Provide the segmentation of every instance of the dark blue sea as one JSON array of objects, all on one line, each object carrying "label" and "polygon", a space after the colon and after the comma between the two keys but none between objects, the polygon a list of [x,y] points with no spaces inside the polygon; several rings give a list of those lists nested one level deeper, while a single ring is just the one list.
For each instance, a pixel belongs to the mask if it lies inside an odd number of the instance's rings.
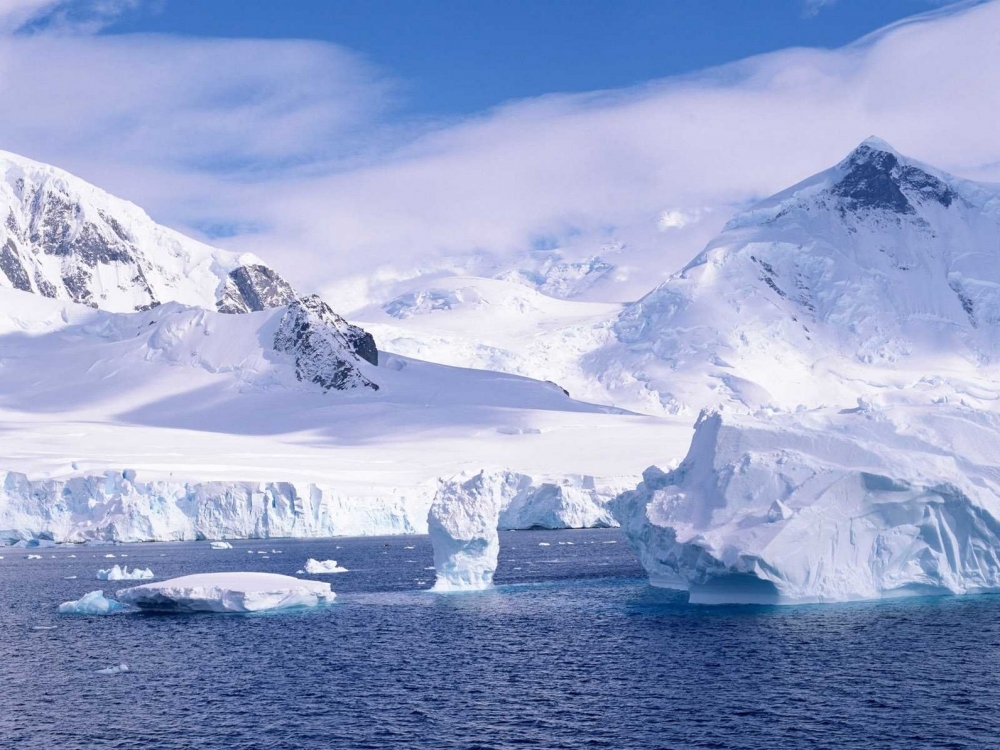
[{"label": "dark blue sea", "polygon": [[[442,596],[425,591],[433,582],[431,549],[427,537],[237,542],[233,551],[212,551],[206,543],[125,545],[112,548],[0,549],[0,731],[4,749],[185,748],[976,748],[1000,746],[1000,599],[994,597],[926,599],[832,606],[707,608],[688,605],[682,595],[650,589],[618,530],[504,533],[495,591]],[[326,577],[339,595],[335,606],[317,611],[252,616],[119,614],[101,617],[59,616],[56,605],[100,587],[109,593],[131,583],[96,581],[96,570],[116,562],[151,567],[159,578],[209,571],[250,570],[294,574],[308,557],[336,559],[351,572]],[[97,671],[123,662],[132,671],[108,676]]]}]

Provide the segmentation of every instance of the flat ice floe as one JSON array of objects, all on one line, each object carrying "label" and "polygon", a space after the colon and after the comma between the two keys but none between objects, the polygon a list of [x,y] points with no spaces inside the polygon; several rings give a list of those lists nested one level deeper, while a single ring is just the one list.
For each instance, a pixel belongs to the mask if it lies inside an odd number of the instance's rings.
[{"label": "flat ice floe", "polygon": [[231,543],[224,541],[213,541],[209,543],[212,550],[223,550],[234,549]]},{"label": "flat ice floe", "polygon": [[303,570],[297,571],[300,573],[306,573],[315,575],[320,574],[328,574],[348,572],[346,568],[339,566],[336,560],[327,560],[321,561],[310,558],[306,562]]},{"label": "flat ice floe", "polygon": [[277,574],[252,572],[226,572],[190,575],[117,591],[117,596],[124,603],[133,605],[145,610],[175,612],[247,613],[294,608],[314,607],[332,603],[336,596],[327,582],[310,581]]},{"label": "flat ice floe", "polygon": [[99,569],[96,577],[100,580],[116,581],[121,580],[148,580],[154,577],[153,571],[149,568],[135,568],[130,571],[127,566],[114,565],[111,569]]},{"label": "flat ice floe", "polygon": [[123,609],[123,604],[113,599],[107,599],[101,589],[87,594],[78,600],[65,602],[59,606],[58,611],[63,614],[98,615],[102,615]]}]

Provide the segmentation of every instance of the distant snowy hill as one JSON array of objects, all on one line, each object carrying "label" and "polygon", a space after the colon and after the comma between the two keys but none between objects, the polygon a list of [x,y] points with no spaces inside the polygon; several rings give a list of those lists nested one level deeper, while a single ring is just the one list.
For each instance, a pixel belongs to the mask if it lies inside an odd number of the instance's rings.
[{"label": "distant snowy hill", "polygon": [[724,231],[682,271],[621,313],[614,326],[616,341],[594,355],[595,371],[608,388],[633,386],[650,411],[695,412],[701,407],[729,403],[755,410],[767,406],[787,409],[844,402],[885,390],[882,385],[934,389],[933,378],[978,379],[993,371],[1000,353],[1000,188],[961,180],[904,157],[878,139],[868,139],[838,165],[767,200],[731,220]]}]

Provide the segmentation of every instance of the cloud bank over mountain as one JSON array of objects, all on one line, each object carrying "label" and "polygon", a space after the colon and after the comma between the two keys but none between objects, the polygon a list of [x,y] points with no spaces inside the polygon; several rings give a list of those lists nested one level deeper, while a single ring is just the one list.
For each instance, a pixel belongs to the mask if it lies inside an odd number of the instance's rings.
[{"label": "cloud bank over mountain", "polygon": [[265,253],[290,270],[293,284],[340,295],[348,305],[368,302],[374,269],[385,279],[454,266],[473,253],[498,260],[541,246],[558,246],[584,257],[609,244],[622,248],[616,260],[626,296],[660,280],[636,273],[635,289],[627,281],[630,265],[648,268],[652,256],[665,276],[691,257],[736,209],[831,164],[863,138],[877,132],[907,153],[969,178],[1000,179],[1000,152],[991,119],[1000,106],[1000,3],[962,4],[904,21],[839,50],[791,49],[628,90],[550,96],[507,104],[469,119],[415,122],[402,117],[398,106],[406,85],[345,49],[319,42],[92,34],[87,26],[15,32],[14,19],[54,4],[17,2],[0,9],[0,96],[13,116],[0,121],[0,145],[9,150],[60,165],[149,209],[154,218],[242,251]]}]

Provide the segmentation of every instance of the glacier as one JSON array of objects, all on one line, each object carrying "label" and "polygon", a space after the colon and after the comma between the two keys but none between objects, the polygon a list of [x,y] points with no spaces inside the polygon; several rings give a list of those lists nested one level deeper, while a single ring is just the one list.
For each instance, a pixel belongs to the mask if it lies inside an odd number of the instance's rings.
[{"label": "glacier", "polygon": [[227,572],[189,575],[117,591],[120,602],[150,611],[190,613],[201,612],[226,613],[247,613],[323,606],[334,603],[335,595],[327,582],[302,580],[279,574],[251,572]]}]

